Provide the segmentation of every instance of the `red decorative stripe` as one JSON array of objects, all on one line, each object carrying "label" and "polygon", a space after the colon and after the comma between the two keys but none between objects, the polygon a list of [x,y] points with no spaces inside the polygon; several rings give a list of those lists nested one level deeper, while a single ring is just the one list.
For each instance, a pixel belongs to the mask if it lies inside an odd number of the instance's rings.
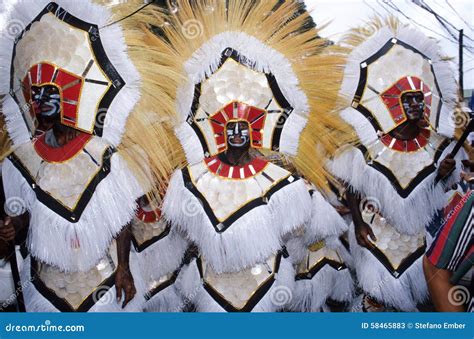
[{"label": "red decorative stripe", "polygon": [[413,139],[409,140],[400,140],[393,137],[388,134],[383,135],[380,139],[384,145],[394,150],[402,152],[411,152],[416,151],[426,146],[428,143],[430,135],[430,131],[427,129],[422,129],[419,135]]},{"label": "red decorative stripe", "polygon": [[400,99],[401,95],[405,92],[412,91],[421,91],[425,97],[425,108],[424,113],[426,117],[429,117],[431,113],[431,104],[432,98],[431,94],[430,89],[420,78],[413,76],[409,76],[413,84],[414,88],[411,87],[408,77],[401,78],[397,82],[382,93],[381,96],[382,100],[387,108],[393,119],[397,125],[401,124],[406,120],[404,111],[400,104]]},{"label": "red decorative stripe", "polygon": [[[70,73],[63,69],[59,68],[57,70],[57,75],[55,79],[52,78],[56,70],[56,66],[44,62],[32,66],[23,80],[23,93],[27,102],[31,101],[31,85],[41,86],[53,83],[60,90],[61,100],[61,112],[63,125],[64,124],[71,127],[76,127],[78,111],[78,105],[73,103],[79,103],[83,82],[84,81],[80,76]],[[28,73],[31,77],[31,84],[29,81]],[[37,73],[40,67],[41,72]],[[70,102],[65,102],[66,99]]]},{"label": "red decorative stripe", "polygon": [[[266,111],[240,102],[231,102],[211,116],[209,120],[212,128],[219,153],[227,149],[225,133],[225,126],[228,121],[244,120],[248,122],[252,138],[252,146],[257,148],[262,147],[263,139],[262,131],[265,125],[266,117]],[[234,117],[234,112],[236,113]]]},{"label": "red decorative stripe", "polygon": [[82,150],[85,146],[92,136],[85,133],[81,133],[75,138],[62,147],[54,148],[46,144],[45,139],[45,132],[34,142],[34,147],[38,155],[43,159],[48,162],[63,162],[69,160]]},{"label": "red decorative stripe", "polygon": [[[439,261],[442,253],[448,240],[451,230],[456,222],[457,217],[460,213],[464,204],[467,200],[462,199],[454,206],[461,205],[457,208],[454,208],[444,215],[444,219],[446,220],[446,223],[440,231],[435,240],[430,251],[429,259],[432,264],[436,265]],[[466,197],[468,197],[472,194],[472,190],[471,192],[466,193]],[[452,211],[451,215],[448,214]],[[452,241],[452,239],[449,240]]]},{"label": "red decorative stripe", "polygon": [[[230,178],[235,179],[243,179],[252,177],[257,174],[264,170],[264,169],[268,163],[268,161],[259,158],[255,158],[249,163],[243,166],[231,166],[223,162],[215,156],[204,160],[209,170],[213,173],[222,177],[229,178],[229,174],[231,173]],[[251,167],[253,167],[254,173],[252,172]],[[243,173],[242,172],[243,176],[241,176],[241,169]]]},{"label": "red decorative stripe", "polygon": [[145,223],[152,223],[156,222],[160,219],[161,215],[161,211],[158,209],[149,211],[145,211],[140,205],[136,213],[136,217]]}]

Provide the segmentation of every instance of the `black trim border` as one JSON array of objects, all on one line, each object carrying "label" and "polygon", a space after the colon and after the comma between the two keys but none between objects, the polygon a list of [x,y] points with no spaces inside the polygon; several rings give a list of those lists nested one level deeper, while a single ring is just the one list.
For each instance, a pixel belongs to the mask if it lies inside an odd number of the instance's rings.
[{"label": "black trim border", "polygon": [[[264,73],[273,95],[277,101],[278,105],[282,107],[283,112],[278,121],[278,125],[275,127],[272,138],[272,150],[278,151],[280,146],[280,141],[283,128],[288,118],[294,109],[286,99],[281,90],[274,75],[270,73]],[[199,106],[199,102],[201,95],[202,82],[195,85],[193,101],[190,112],[186,120],[198,137],[206,157],[210,157],[209,148],[206,139],[194,119],[197,113]],[[221,59],[217,69],[220,69],[225,62],[230,58],[242,65],[250,69],[254,70],[255,66],[255,62],[253,62],[232,48],[228,47],[221,54]]]},{"label": "black trim border", "polygon": [[344,269],[348,269],[345,263],[341,263],[331,259],[324,257],[324,258],[311,268],[308,272],[300,273],[296,274],[295,279],[296,281],[301,280],[311,280],[323,267],[327,265],[331,266],[334,270],[340,271]]},{"label": "black trim border", "polygon": [[[430,58],[412,46],[396,38],[390,38],[376,53],[360,63],[360,75],[358,85],[354,97],[351,99],[358,104],[354,109],[360,112],[369,121],[376,132],[382,130],[376,119],[368,109],[359,102],[364,92],[364,90],[367,84],[367,70],[369,65],[374,62],[380,57],[386,54],[390,49],[396,45],[399,45],[420,55],[425,59],[430,61],[431,60]],[[436,113],[436,126],[438,126],[440,113],[443,103],[442,96],[433,66],[430,62],[430,68],[435,82],[436,90],[438,91],[440,99],[440,103],[438,106],[438,110]],[[366,66],[362,67],[365,62]]]},{"label": "black trim border", "polygon": [[116,273],[115,271],[98,286],[97,286],[93,292],[89,294],[87,298],[81,303],[77,309],[73,308],[66,300],[56,295],[56,293],[47,287],[37,274],[38,270],[38,264],[36,260],[30,255],[31,261],[30,274],[31,280],[37,291],[60,311],[63,312],[87,312],[96,304],[98,300],[94,300],[96,296],[94,295],[95,291],[101,291],[101,293],[104,293],[114,286],[115,282],[115,277]]},{"label": "black trim border", "polygon": [[267,293],[273,285],[276,280],[276,275],[278,274],[281,262],[282,254],[280,250],[276,257],[274,266],[272,274],[267,279],[264,283],[260,285],[244,306],[240,309],[236,308],[229,302],[216,290],[209,284],[205,280],[203,274],[203,270],[201,257],[197,258],[196,262],[199,272],[201,279],[203,282],[203,286],[206,291],[225,311],[230,312],[251,312],[253,309],[261,300]]},{"label": "black trim border", "polygon": [[102,160],[102,166],[95,175],[84,190],[74,210],[70,210],[64,206],[57,200],[45,191],[43,191],[36,181],[30,174],[28,170],[17,156],[13,153],[8,156],[8,158],[12,163],[16,169],[20,172],[36,195],[37,199],[51,210],[71,223],[77,223],[80,219],[91,198],[94,194],[97,187],[103,179],[107,177],[111,170],[111,158],[116,151],[114,147],[109,147],[104,152]]},{"label": "black trim border", "polygon": [[369,250],[377,259],[390,273],[393,277],[397,279],[401,277],[406,270],[420,257],[425,254],[426,246],[426,241],[423,246],[419,247],[416,251],[412,253],[403,260],[397,269],[394,268],[388,259],[382,251],[375,246]]},{"label": "black trim border", "polygon": [[[432,164],[426,167],[415,176],[406,188],[403,188],[396,177],[390,169],[381,164],[375,160],[370,161],[365,163],[369,166],[373,168],[384,175],[390,181],[392,185],[396,190],[399,195],[403,198],[407,198],[416,187],[428,176],[433,173],[437,169],[435,164],[440,158],[445,149],[450,145],[450,139],[444,139],[435,152],[434,158]],[[365,159],[368,152],[367,147],[360,145],[356,148],[363,154]]]},{"label": "black trim border", "polygon": [[[210,205],[207,201],[204,196],[197,188],[192,181],[188,166],[182,169],[183,180],[186,188],[200,201],[205,212],[217,233],[222,233],[227,230],[230,226],[240,218],[251,210],[257,207],[268,204],[268,202],[271,198],[273,194],[288,185],[295,182],[300,179],[298,176],[292,175],[282,180],[268,190],[264,195],[252,200],[248,202],[238,210],[221,222],[218,219],[215,215]],[[292,181],[289,180],[290,177],[294,177]],[[218,227],[221,223],[222,227]]]},{"label": "black trim border", "polygon": [[160,284],[151,290],[145,295],[145,299],[148,301],[150,300],[156,295],[165,289],[174,284],[179,274],[179,269],[175,271],[174,271],[171,277],[166,281]]},{"label": "black trim border", "polygon": [[100,137],[103,135],[103,130],[105,118],[108,110],[113,100],[120,90],[125,86],[125,82],[109,59],[102,44],[99,29],[97,25],[86,22],[72,15],[63,8],[54,2],[50,2],[35,18],[32,22],[30,22],[15,40],[13,48],[10,69],[10,95],[17,104],[24,118],[20,103],[14,91],[14,62],[16,54],[16,49],[18,42],[22,39],[25,34],[31,27],[33,23],[40,21],[43,16],[49,13],[53,14],[56,18],[74,27],[83,31],[88,34],[92,50],[99,66],[106,75],[112,84],[105,93],[97,107],[97,111],[95,117],[94,134]]},{"label": "black trim border", "polygon": [[138,253],[142,252],[146,249],[160,240],[164,238],[168,235],[169,235],[171,228],[170,224],[168,224],[164,230],[160,234],[145,241],[141,244],[140,245],[133,234],[132,235],[132,242],[135,249]]}]

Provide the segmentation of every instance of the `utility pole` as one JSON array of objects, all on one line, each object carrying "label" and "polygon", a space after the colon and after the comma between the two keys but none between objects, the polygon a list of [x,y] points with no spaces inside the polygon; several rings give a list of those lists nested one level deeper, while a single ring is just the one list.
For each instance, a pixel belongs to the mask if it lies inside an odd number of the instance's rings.
[{"label": "utility pole", "polygon": [[464,100],[464,95],[463,76],[463,29],[460,29],[459,32],[459,78],[460,94],[462,99]]}]

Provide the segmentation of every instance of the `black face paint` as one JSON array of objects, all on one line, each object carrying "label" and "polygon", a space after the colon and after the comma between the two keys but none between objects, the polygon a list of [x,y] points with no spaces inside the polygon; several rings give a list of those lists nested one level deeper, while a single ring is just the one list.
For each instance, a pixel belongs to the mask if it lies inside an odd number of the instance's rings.
[{"label": "black face paint", "polygon": [[51,118],[55,118],[59,116],[61,111],[61,98],[59,90],[56,86],[50,85],[43,86],[31,86],[31,93],[32,103],[35,114],[39,116]]},{"label": "black face paint", "polygon": [[227,143],[229,147],[236,148],[241,148],[246,147],[250,144],[249,129],[248,123],[241,121],[236,122],[230,122],[226,125]]},{"label": "black face paint", "polygon": [[414,121],[422,119],[424,111],[425,106],[424,97],[423,93],[420,91],[415,92],[411,92],[403,93],[401,99],[404,111],[409,121]]}]

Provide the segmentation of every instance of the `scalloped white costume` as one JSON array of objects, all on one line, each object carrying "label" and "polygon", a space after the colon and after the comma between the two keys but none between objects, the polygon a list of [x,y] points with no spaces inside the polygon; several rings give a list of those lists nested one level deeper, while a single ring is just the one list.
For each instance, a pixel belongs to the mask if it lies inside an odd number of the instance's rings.
[{"label": "scalloped white costume", "polygon": [[[301,177],[266,159],[258,150],[276,151],[289,155],[297,155],[302,133],[312,113],[305,87],[300,82],[311,66],[308,61],[318,53],[307,52],[297,38],[307,34],[308,51],[320,43],[315,37],[314,24],[302,5],[296,1],[259,3],[230,1],[228,5],[218,2],[212,9],[185,0],[176,2],[176,14],[168,16],[156,43],[172,55],[174,48],[188,48],[181,55],[189,55],[183,63],[176,66],[185,78],[177,87],[175,132],[186,155],[187,165],[172,174],[163,202],[162,214],[174,234],[183,236],[195,250],[194,257],[187,256],[173,286],[180,294],[184,304],[201,312],[270,312],[285,309],[319,311],[329,297],[342,301],[351,300],[353,286],[352,280],[337,251],[341,249],[337,237],[348,228],[343,220],[318,192],[308,186]],[[244,120],[249,126],[252,161],[238,166],[229,165],[221,156],[227,149],[226,124]],[[259,33],[244,25],[242,12],[256,20],[261,15],[274,21],[274,27],[265,27],[268,40],[258,39]],[[204,25],[203,34],[192,40],[181,28],[180,21],[197,20]],[[276,45],[281,40],[294,55],[293,59],[273,46],[273,37]],[[341,282],[341,290],[330,290],[337,280]],[[216,15],[216,24],[207,26],[210,21],[209,15]],[[322,241],[323,245],[316,249],[311,244]],[[291,29],[295,31],[288,35],[283,31]],[[317,289],[320,284],[326,285],[325,289]],[[155,259],[159,264],[159,252]],[[294,70],[298,63],[299,73]]]},{"label": "scalloped white costume", "polygon": [[[415,311],[417,303],[427,300],[427,290],[421,263],[425,247],[425,229],[438,209],[442,208],[446,202],[444,192],[459,176],[459,170],[455,171],[446,181],[436,182],[437,168],[452,147],[449,140],[454,134],[453,114],[456,101],[456,85],[447,61],[443,59],[437,43],[412,28],[400,24],[396,27],[384,26],[356,46],[348,57],[341,93],[350,100],[350,105],[340,113],[341,117],[353,127],[361,143],[359,147],[345,147],[329,166],[332,173],[361,195],[362,202],[359,207],[365,222],[371,226],[377,238],[374,251],[370,251],[358,245],[355,239],[354,226],[350,227],[350,244],[359,283],[364,292],[386,305],[404,311]],[[429,127],[425,129],[413,140],[398,140],[390,135],[391,130],[407,121],[400,100],[402,93],[421,91],[425,97],[424,117]]]},{"label": "scalloped white costume", "polygon": [[[9,134],[14,144],[13,152],[4,162],[2,172],[6,198],[20,198],[24,203],[24,209],[30,214],[30,221],[27,246],[30,253],[22,271],[22,280],[33,282],[25,285],[24,294],[27,311],[138,311],[142,309],[144,287],[133,252],[130,257],[130,264],[138,293],[124,310],[116,301],[114,274],[118,262],[114,239],[135,215],[136,200],[142,193],[142,189],[115,148],[120,142],[127,118],[140,97],[140,76],[128,56],[123,34],[119,24],[107,26],[112,14],[107,8],[85,1],[24,1],[15,4],[8,19],[23,23],[24,29],[13,36],[4,33],[1,38],[1,94],[5,96],[1,104]],[[44,135],[35,137],[35,115],[29,104],[30,87],[51,84],[59,88],[61,95],[61,122],[81,132],[78,137],[62,148],[49,147]]]}]

